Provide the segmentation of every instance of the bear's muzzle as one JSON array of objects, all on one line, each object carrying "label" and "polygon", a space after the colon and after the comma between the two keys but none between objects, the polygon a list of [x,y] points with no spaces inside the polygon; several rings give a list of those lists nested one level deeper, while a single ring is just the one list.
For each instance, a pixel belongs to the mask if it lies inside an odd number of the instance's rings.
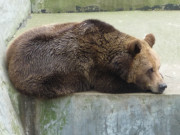
[{"label": "bear's muzzle", "polygon": [[159,93],[163,93],[164,91],[167,87],[166,83],[163,83],[159,84],[159,85],[158,89]]}]

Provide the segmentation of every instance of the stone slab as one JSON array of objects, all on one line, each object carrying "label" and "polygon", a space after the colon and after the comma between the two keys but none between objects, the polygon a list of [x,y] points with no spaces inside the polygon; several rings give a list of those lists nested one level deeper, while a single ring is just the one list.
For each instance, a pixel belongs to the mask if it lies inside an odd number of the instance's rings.
[{"label": "stone slab", "polygon": [[35,116],[29,117],[29,121],[33,123],[31,128],[35,131],[34,135],[101,135],[179,135],[180,131],[180,112],[180,103],[179,96],[175,95],[167,95],[141,94],[105,94],[93,92],[87,92],[85,93],[77,93],[72,95],[51,100],[46,100],[28,99],[32,102],[26,102],[27,98],[26,99],[21,108],[25,105],[31,107],[30,111],[26,114],[27,118],[33,114]]}]

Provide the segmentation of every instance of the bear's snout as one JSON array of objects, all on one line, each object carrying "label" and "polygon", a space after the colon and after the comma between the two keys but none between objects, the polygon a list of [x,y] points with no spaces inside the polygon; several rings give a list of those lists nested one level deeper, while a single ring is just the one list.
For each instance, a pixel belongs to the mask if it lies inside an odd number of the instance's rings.
[{"label": "bear's snout", "polygon": [[166,83],[160,83],[158,89],[159,93],[163,93],[164,91],[167,87]]}]

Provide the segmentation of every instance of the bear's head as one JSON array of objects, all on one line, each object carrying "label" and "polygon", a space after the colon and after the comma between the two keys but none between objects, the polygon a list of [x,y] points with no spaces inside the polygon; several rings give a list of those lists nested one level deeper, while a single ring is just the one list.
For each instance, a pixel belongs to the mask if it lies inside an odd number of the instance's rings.
[{"label": "bear's head", "polygon": [[167,86],[163,81],[163,77],[160,73],[159,70],[160,66],[160,62],[159,58],[152,48],[155,42],[155,38],[153,34],[147,34],[144,40],[140,40],[136,39],[132,41],[128,44],[128,50],[129,52],[132,56],[132,63],[130,64],[130,68],[129,70],[127,79],[128,83],[133,83],[143,90],[150,90],[154,93],[163,93],[163,92]]}]

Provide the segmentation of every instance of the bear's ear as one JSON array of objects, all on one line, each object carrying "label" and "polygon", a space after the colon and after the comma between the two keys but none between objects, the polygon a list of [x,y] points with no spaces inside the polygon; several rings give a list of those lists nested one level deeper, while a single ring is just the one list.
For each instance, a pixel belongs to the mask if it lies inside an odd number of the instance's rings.
[{"label": "bear's ear", "polygon": [[139,53],[140,53],[141,49],[141,45],[138,40],[134,40],[130,42],[128,46],[129,53],[133,56],[134,56]]},{"label": "bear's ear", "polygon": [[144,40],[151,46],[149,47],[153,47],[153,46],[155,42],[155,38],[153,34],[147,34]]}]

